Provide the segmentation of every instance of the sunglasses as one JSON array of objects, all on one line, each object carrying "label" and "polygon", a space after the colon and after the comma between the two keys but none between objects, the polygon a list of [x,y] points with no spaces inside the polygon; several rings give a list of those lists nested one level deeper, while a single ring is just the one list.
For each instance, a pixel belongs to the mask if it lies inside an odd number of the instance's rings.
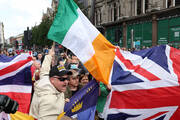
[{"label": "sunglasses", "polygon": [[59,77],[53,77],[59,79],[61,81],[63,81],[68,80],[69,82],[69,77],[63,77],[57,78]]}]

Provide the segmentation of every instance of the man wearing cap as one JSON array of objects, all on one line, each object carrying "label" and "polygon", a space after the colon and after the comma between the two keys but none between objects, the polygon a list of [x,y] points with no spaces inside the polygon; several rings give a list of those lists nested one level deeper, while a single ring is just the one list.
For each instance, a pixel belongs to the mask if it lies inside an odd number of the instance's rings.
[{"label": "man wearing cap", "polygon": [[35,118],[39,120],[56,120],[59,114],[63,112],[65,101],[64,97],[64,93],[68,84],[69,76],[70,74],[71,76],[72,72],[66,70],[64,67],[60,66],[54,66],[50,69],[51,64],[53,56],[54,56],[54,48],[52,48],[49,53],[50,54],[46,55],[44,60],[42,66],[40,74],[40,80],[35,82],[34,92],[32,101],[31,103],[30,112],[29,114],[33,116]]}]

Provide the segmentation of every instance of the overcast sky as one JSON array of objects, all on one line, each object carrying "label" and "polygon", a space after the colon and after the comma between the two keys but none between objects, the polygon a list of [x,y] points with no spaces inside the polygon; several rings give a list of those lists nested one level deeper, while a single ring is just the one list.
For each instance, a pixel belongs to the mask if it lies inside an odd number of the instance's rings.
[{"label": "overcast sky", "polygon": [[0,0],[0,22],[3,22],[4,26],[5,38],[6,39],[12,36],[15,36],[24,32],[27,28],[29,26],[30,28],[36,24],[37,26],[40,22],[43,14],[43,11],[46,12],[47,7],[51,7],[51,1],[53,0]]}]

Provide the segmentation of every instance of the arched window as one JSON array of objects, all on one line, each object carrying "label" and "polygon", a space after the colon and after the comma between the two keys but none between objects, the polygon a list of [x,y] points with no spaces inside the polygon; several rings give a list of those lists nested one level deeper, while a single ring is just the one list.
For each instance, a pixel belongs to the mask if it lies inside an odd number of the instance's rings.
[{"label": "arched window", "polygon": [[117,19],[117,8],[116,1],[113,5],[114,15],[114,21],[118,20]]},{"label": "arched window", "polygon": [[96,9],[95,14],[95,24],[98,25],[98,11]]},{"label": "arched window", "polygon": [[113,21],[113,9],[112,4],[110,8],[111,14],[110,12],[111,17],[110,21]]},{"label": "arched window", "polygon": [[108,9],[108,22],[111,21],[111,6],[109,4]]},{"label": "arched window", "polygon": [[139,15],[143,12],[141,11],[142,9],[142,4],[141,0],[137,0],[137,15]]},{"label": "arched window", "polygon": [[102,12],[100,7],[99,14],[99,22],[101,25],[102,19]]},{"label": "arched window", "polygon": [[118,16],[121,17],[121,5],[119,4],[118,8],[119,6],[118,11],[119,12]]},{"label": "arched window", "polygon": [[149,4],[149,0],[145,0],[145,13],[147,11],[149,7],[148,8]]}]

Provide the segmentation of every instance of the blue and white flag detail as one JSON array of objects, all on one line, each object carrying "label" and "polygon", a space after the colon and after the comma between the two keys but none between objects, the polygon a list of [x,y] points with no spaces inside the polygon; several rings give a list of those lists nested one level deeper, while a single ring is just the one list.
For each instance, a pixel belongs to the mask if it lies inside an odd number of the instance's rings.
[{"label": "blue and white flag detail", "polygon": [[111,74],[111,78],[110,82],[112,86],[112,90],[111,92],[105,108],[105,118],[108,120],[124,120],[128,119],[135,120],[176,120],[180,118],[180,93],[180,50],[171,47],[167,45],[164,45],[155,47],[143,50],[134,52],[123,51],[121,50],[117,50]]},{"label": "blue and white flag detail", "polygon": [[15,100],[19,103],[19,111],[23,112],[24,113],[28,113],[31,97],[32,86],[31,67],[32,63],[32,59],[30,55],[28,54],[23,54],[12,57],[9,57],[4,55],[0,55],[0,94],[8,95],[11,98]]}]

